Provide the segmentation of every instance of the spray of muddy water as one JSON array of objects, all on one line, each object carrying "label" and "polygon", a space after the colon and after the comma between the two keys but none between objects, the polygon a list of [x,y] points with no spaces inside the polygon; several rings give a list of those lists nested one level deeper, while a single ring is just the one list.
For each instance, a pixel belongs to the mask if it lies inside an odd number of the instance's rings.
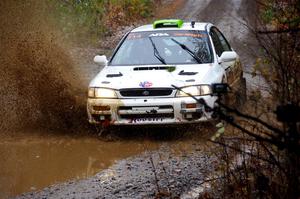
[{"label": "spray of muddy water", "polygon": [[0,100],[0,126],[1,132],[10,132],[26,128],[59,129],[72,129],[81,128],[86,119],[84,105],[84,90],[77,73],[73,62],[60,36],[59,31],[54,28],[53,21],[49,15],[49,5],[45,5],[45,1],[31,0],[27,1],[9,0],[2,0],[0,3]]}]

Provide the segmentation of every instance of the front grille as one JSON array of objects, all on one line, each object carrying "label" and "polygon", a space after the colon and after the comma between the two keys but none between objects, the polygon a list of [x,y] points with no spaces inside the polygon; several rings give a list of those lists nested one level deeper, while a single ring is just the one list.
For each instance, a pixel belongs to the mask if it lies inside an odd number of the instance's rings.
[{"label": "front grille", "polygon": [[168,88],[156,88],[146,89],[142,89],[136,88],[138,89],[122,89],[120,90],[120,94],[125,97],[139,97],[156,96],[168,96],[172,94],[173,90],[174,89]]},{"label": "front grille", "polygon": [[[139,108],[146,107],[148,106],[121,106],[117,109],[120,110],[131,110],[135,108]],[[158,106],[154,106],[159,108],[158,109],[164,110],[167,109],[173,109],[173,106],[171,105],[160,105]]]}]

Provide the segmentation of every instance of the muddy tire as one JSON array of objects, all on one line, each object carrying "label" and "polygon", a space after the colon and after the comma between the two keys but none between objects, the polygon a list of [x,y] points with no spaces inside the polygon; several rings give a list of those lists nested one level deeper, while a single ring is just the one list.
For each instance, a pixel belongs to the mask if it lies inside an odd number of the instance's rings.
[{"label": "muddy tire", "polygon": [[107,127],[99,126],[95,125],[97,126],[94,126],[95,133],[100,137],[105,137],[110,134],[115,133],[113,132],[117,131],[117,129],[113,127],[109,126]]},{"label": "muddy tire", "polygon": [[228,94],[224,95],[222,101],[228,106],[232,108],[241,109],[242,109],[243,106],[247,99],[247,95],[246,80],[244,77],[241,77],[239,81],[235,86],[231,88],[231,90]]},{"label": "muddy tire", "polygon": [[247,93],[246,80],[243,76],[240,80],[240,84],[238,88],[235,93],[235,107],[239,109],[242,109],[247,99]]}]

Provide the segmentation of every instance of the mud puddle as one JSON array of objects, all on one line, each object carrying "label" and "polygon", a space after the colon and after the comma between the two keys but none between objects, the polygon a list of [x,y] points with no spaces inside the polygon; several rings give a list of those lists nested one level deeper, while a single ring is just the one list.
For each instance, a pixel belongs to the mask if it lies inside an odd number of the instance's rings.
[{"label": "mud puddle", "polygon": [[1,159],[0,168],[0,198],[10,198],[28,192],[37,191],[51,185],[61,183],[66,181],[87,178],[109,167],[117,162],[126,158],[141,154],[147,151],[156,151],[166,147],[171,149],[175,154],[190,150],[191,148],[199,146],[198,144],[204,141],[209,134],[206,125],[204,129],[200,128],[190,128],[190,130],[182,133],[182,129],[166,128],[142,129],[124,129],[107,137],[99,137],[95,135],[60,135],[47,133],[43,132],[36,135],[24,133],[25,136],[4,138],[0,142],[0,155]]},{"label": "mud puddle", "polygon": [[80,179],[89,177],[106,168],[113,164],[118,160],[126,158],[130,156],[135,155],[147,150],[153,150],[158,148],[158,143],[147,141],[115,141],[111,142],[103,141],[93,137],[73,138],[66,136],[64,137],[42,138],[22,139],[18,141],[4,141],[0,143],[0,155],[1,159],[0,170],[0,198],[8,198],[26,192],[39,190],[49,185],[73,179]]}]

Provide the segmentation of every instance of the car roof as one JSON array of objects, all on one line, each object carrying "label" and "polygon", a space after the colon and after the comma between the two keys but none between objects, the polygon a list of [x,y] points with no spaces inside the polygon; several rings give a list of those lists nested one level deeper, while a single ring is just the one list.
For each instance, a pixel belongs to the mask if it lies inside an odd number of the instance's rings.
[{"label": "car roof", "polygon": [[153,31],[176,30],[202,30],[202,31],[206,30],[206,26],[208,25],[212,25],[210,23],[198,22],[195,23],[193,28],[191,22],[185,22],[180,28],[174,27],[156,28],[153,27],[153,24],[149,24],[138,27],[132,30],[131,32],[138,32],[149,31]]}]

